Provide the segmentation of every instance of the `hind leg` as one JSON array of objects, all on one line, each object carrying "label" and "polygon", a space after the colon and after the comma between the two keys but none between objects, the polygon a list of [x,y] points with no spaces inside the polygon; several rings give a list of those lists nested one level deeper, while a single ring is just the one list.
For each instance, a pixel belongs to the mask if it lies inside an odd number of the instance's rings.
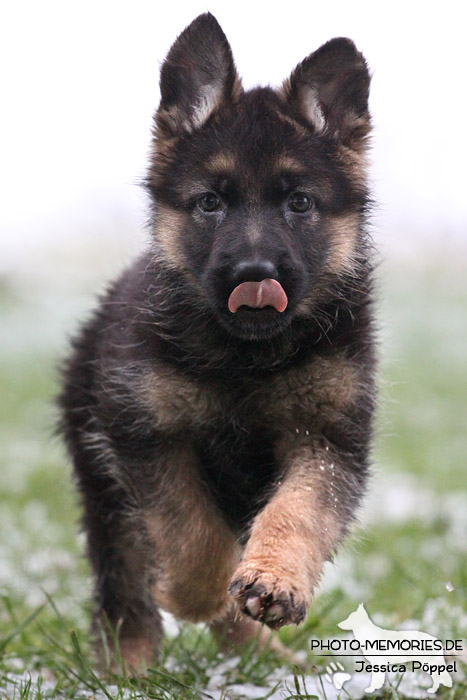
[{"label": "hind leg", "polygon": [[[112,651],[112,638],[118,635],[119,646],[126,669],[137,670],[150,665],[161,640],[161,624],[158,605],[182,620],[209,622],[224,617],[232,603],[227,586],[240,558],[240,548],[235,535],[225,522],[200,479],[196,455],[186,440],[150,441],[135,440],[121,430],[118,435],[112,435],[111,443],[96,431],[81,449],[73,448],[74,460],[84,507],[84,524],[88,540],[88,553],[94,571],[97,604],[94,619],[94,632],[109,623],[108,644]],[[118,656],[113,650],[112,667],[118,668]]]},{"label": "hind leg", "polygon": [[269,649],[282,658],[292,662],[294,661],[292,652],[284,646],[273,632],[267,627],[254,620],[239,613],[237,608],[233,608],[224,619],[211,623],[210,628],[220,648],[223,652],[227,653],[245,644],[255,642],[258,650]]},{"label": "hind leg", "polygon": [[101,666],[117,671],[138,672],[150,666],[158,652],[162,636],[162,626],[159,612],[150,593],[152,563],[147,555],[140,533],[136,533],[132,520],[125,517],[118,511],[108,509],[109,504],[104,501],[93,507],[88,502],[85,515],[89,555],[95,577],[95,609],[93,617],[93,630]]},{"label": "hind leg", "polygon": [[87,541],[87,552],[93,573],[95,604],[92,627],[101,666],[115,670],[138,671],[150,665],[159,648],[162,635],[161,617],[150,593],[153,574],[153,562],[142,525],[141,510],[136,507],[135,500],[118,477],[120,472],[115,454],[107,448],[108,443],[102,433],[97,429],[92,432],[70,432],[69,445],[73,458],[83,509],[83,525]]},{"label": "hind leg", "polygon": [[[121,666],[128,672],[142,671],[152,664],[158,653],[162,637],[161,617],[149,591],[150,585],[150,577],[142,554],[133,543],[133,550],[127,542],[125,536],[120,541],[114,540],[108,549],[97,551],[95,539],[90,548],[95,553],[91,556],[95,563],[95,587],[96,607],[93,619],[93,629],[102,666],[109,666],[116,671],[123,670]],[[106,658],[106,651],[110,650],[110,658]]]}]

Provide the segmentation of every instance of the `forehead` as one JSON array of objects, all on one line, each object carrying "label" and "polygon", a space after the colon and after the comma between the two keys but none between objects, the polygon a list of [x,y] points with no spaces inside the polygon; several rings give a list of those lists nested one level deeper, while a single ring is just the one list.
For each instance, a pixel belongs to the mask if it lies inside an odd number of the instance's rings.
[{"label": "forehead", "polygon": [[243,152],[248,145],[244,144],[243,148],[239,149],[227,147],[216,151],[203,163],[206,174],[223,177],[224,176],[235,178],[239,174],[248,169],[255,171],[266,168],[269,174],[275,175],[306,176],[308,170],[306,162],[299,157],[292,154],[285,148],[276,152],[270,150],[258,152],[258,158],[251,157],[251,151],[247,154]]},{"label": "forehead", "polygon": [[282,179],[297,180],[309,178],[327,181],[330,174],[329,144],[323,144],[323,139],[314,137],[312,131],[287,113],[287,108],[270,88],[262,88],[246,94],[237,104],[224,107],[201,131],[190,134],[179,146],[179,164],[184,161],[184,181],[198,179],[214,181],[228,179],[239,187],[246,186],[250,191],[254,183],[263,185],[277,183]]},{"label": "forehead", "polygon": [[209,156],[205,163],[215,170],[227,165],[231,169],[239,169],[246,165],[256,169],[262,166],[278,168],[289,167],[290,170],[297,171],[306,167],[302,157],[313,145],[314,140],[311,131],[302,125],[285,112],[285,108],[274,91],[268,88],[261,88],[248,92],[236,104],[222,108],[206,129],[203,140]]}]

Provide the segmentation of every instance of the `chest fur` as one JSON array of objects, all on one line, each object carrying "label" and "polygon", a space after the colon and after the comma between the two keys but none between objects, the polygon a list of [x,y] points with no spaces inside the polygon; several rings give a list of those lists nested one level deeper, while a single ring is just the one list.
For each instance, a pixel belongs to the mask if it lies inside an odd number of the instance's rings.
[{"label": "chest fur", "polygon": [[300,367],[295,367],[257,379],[245,379],[240,386],[227,383],[199,381],[187,377],[166,366],[145,371],[140,378],[138,389],[139,398],[150,415],[157,430],[171,434],[192,433],[200,434],[223,431],[228,427],[240,436],[244,433],[263,430],[272,433],[299,429],[310,430],[321,414],[341,411],[356,401],[360,392],[361,383],[358,366],[342,354],[336,354],[332,357],[318,358]]}]

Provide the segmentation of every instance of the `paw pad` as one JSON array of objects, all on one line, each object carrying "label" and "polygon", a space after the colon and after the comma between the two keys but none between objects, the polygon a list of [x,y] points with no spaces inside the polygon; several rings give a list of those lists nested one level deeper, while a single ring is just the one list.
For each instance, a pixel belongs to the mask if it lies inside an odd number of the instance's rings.
[{"label": "paw pad", "polygon": [[251,581],[247,582],[242,578],[234,579],[229,588],[230,593],[236,600],[243,612],[254,619],[266,624],[273,629],[277,629],[286,624],[297,624],[304,619],[306,610],[304,603],[297,603],[293,591],[283,590],[278,581],[271,581],[264,577],[261,583],[261,573]]}]

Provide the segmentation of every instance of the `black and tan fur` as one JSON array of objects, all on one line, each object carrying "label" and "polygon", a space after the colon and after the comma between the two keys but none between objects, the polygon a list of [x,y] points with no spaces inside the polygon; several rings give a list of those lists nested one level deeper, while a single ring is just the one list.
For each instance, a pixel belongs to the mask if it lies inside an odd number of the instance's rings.
[{"label": "black and tan fur", "polygon": [[[372,325],[370,244],[364,223],[369,203],[366,181],[365,150],[370,124],[368,109],[369,73],[364,59],[349,39],[333,39],[304,60],[280,89],[258,88],[245,93],[236,74],[229,44],[215,19],[208,13],[197,18],[174,43],[161,70],[161,102],[155,118],[153,155],[146,183],[152,202],[151,242],[147,251],[113,285],[75,341],[60,399],[63,429],[82,499],[89,554],[95,578],[95,624],[108,621],[119,633],[123,658],[132,669],[149,663],[162,638],[159,606],[183,619],[210,622],[214,631],[235,642],[257,635],[263,622],[272,629],[303,620],[324,566],[347,531],[366,486],[373,402],[374,351]],[[278,279],[288,296],[288,307],[281,314],[275,308],[227,310],[227,300],[236,283],[267,277]],[[304,213],[290,209],[295,194],[305,195],[311,207]],[[214,198],[216,210],[206,211],[206,195]]]}]

